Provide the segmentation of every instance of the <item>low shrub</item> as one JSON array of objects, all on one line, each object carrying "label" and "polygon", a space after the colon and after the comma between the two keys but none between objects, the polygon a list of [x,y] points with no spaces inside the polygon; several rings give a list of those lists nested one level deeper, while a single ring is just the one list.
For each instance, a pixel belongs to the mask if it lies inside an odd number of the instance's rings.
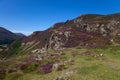
[{"label": "low shrub", "polygon": [[49,62],[51,63],[48,63],[39,67],[38,72],[39,73],[45,74],[48,73],[52,72],[53,62]]}]

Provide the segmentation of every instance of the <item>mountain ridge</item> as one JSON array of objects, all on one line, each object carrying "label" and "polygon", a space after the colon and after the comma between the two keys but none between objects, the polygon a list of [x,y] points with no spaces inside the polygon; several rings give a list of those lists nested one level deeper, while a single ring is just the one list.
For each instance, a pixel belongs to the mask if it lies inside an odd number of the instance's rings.
[{"label": "mountain ridge", "polygon": [[[106,47],[110,45],[114,42],[115,43],[120,43],[120,14],[103,15],[85,14],[86,15],[82,15],[76,18],[71,20],[67,20],[66,22],[62,22],[54,24],[53,26],[48,29],[44,31],[39,31],[33,32],[33,34],[27,37],[22,38],[21,47],[31,45],[31,47],[27,50],[30,51],[34,49],[39,49],[45,51],[49,49],[54,49],[56,50],[60,48],[66,48],[79,47],[77,46],[88,48]],[[27,52],[26,50],[25,52]]]},{"label": "mountain ridge", "polygon": [[11,43],[18,38],[20,37],[16,35],[12,32],[2,27],[0,27],[0,44],[10,44]]},{"label": "mountain ridge", "polygon": [[17,36],[22,37],[27,36],[22,33],[15,33]]}]

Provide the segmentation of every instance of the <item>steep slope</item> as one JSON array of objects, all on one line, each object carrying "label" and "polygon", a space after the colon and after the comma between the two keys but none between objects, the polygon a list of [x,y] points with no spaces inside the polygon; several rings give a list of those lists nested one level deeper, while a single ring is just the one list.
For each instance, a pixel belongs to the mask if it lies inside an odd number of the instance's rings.
[{"label": "steep slope", "polygon": [[120,43],[120,14],[105,15],[89,14],[84,14],[72,20],[68,20],[65,22],[57,23],[50,28],[44,31],[37,31],[33,33],[33,34],[28,37],[23,37],[22,40],[21,44],[21,48],[25,48],[21,51],[27,53],[33,52],[34,53],[39,52],[37,53],[43,52],[49,49],[52,49],[57,50],[61,48],[67,48],[78,47],[91,48],[95,48],[102,47],[100,48],[106,47],[114,43]]},{"label": "steep slope", "polygon": [[15,40],[16,39],[20,37],[10,31],[2,27],[0,27],[0,45],[3,44],[9,44]]}]

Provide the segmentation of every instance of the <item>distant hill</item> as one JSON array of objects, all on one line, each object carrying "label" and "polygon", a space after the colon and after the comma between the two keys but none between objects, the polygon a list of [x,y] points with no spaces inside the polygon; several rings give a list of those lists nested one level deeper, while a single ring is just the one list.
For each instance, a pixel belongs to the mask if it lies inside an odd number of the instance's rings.
[{"label": "distant hill", "polygon": [[0,27],[0,45],[5,44],[9,44],[18,38],[20,37],[10,31],[2,27]]},{"label": "distant hill", "polygon": [[22,37],[27,36],[22,33],[15,33],[17,36]]}]

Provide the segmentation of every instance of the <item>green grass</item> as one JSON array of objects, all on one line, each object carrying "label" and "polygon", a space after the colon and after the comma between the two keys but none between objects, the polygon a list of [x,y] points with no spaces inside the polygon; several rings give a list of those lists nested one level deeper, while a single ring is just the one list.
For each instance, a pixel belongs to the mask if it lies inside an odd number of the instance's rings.
[{"label": "green grass", "polygon": [[[52,73],[46,74],[41,74],[37,73],[37,68],[33,65],[29,66],[28,71],[29,72],[19,71],[18,72],[13,74],[9,73],[7,75],[5,79],[3,80],[52,80],[60,76],[69,78],[71,80],[120,80],[120,46],[111,46],[110,48],[98,49],[79,49],[75,48],[64,50],[64,54],[65,53],[67,54],[60,57],[62,57],[61,60],[64,59],[69,60],[67,59],[71,59],[75,61],[74,65],[68,65],[68,68],[61,71],[53,71]],[[74,57],[70,54],[73,52],[82,53],[87,51],[91,51],[95,53],[95,55],[98,55],[102,53],[104,55],[101,57],[97,57],[85,55],[79,55],[75,57]],[[24,58],[28,56],[26,55],[18,55],[17,58],[18,60],[22,60]],[[75,73],[68,75],[65,74],[65,73],[70,70],[76,71],[75,72]],[[46,64],[44,62],[48,62],[53,60],[46,59],[43,63],[42,64]],[[51,51],[52,54],[55,54],[54,51]],[[19,64],[17,61],[13,61],[15,64],[15,62]],[[12,65],[11,62],[10,65]],[[30,70],[32,69],[33,71]],[[38,64],[40,65],[40,64],[42,63]]]},{"label": "green grass", "polygon": [[95,65],[91,66],[87,66],[80,68],[78,68],[78,74],[84,75],[83,76],[91,73],[99,68],[99,66],[98,65]]},{"label": "green grass", "polygon": [[10,52],[9,53],[10,56],[15,55],[19,53],[19,51],[21,51],[20,47],[21,45],[22,40],[21,39],[17,39],[11,46],[12,46],[12,48]]}]

